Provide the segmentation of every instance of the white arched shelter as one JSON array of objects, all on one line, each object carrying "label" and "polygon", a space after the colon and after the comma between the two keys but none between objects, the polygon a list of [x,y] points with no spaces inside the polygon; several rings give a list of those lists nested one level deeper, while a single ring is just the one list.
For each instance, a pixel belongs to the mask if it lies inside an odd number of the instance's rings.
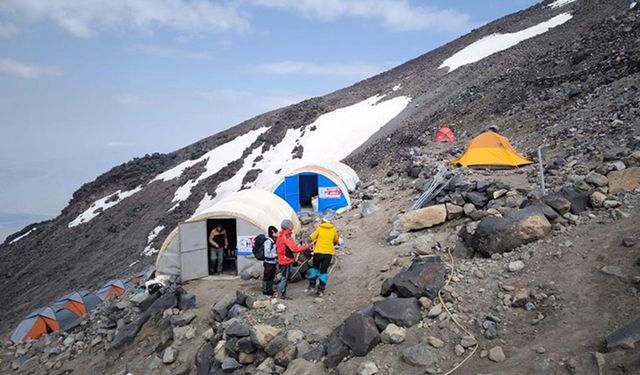
[{"label": "white arched shelter", "polygon": [[204,211],[179,224],[166,238],[159,252],[156,264],[157,273],[167,275],[179,275],[183,281],[204,277],[209,274],[208,234],[216,224],[221,223],[226,229],[232,256],[227,257],[226,262],[232,264],[238,273],[252,265],[256,261],[252,253],[252,246],[255,237],[260,234],[266,234],[270,225],[278,227],[283,219],[290,219],[294,224],[294,232],[300,231],[300,223],[296,214],[286,202],[271,192],[257,189],[249,189],[229,194]]}]

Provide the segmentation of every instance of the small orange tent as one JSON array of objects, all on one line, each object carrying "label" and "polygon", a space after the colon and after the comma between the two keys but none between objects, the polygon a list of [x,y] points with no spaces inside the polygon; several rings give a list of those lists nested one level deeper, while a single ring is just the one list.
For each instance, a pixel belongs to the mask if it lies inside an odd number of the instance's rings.
[{"label": "small orange tent", "polygon": [[452,161],[452,164],[459,166],[475,166],[498,167],[519,167],[534,163],[526,159],[513,148],[507,138],[496,133],[489,131],[477,136],[470,141],[464,154],[459,158]]},{"label": "small orange tent", "polygon": [[70,311],[71,311],[79,317],[86,315],[88,311],[92,310],[92,309],[103,301],[95,294],[88,291],[79,291],[70,293],[61,298],[57,303],[57,305],[60,305]]},{"label": "small orange tent", "polygon": [[434,139],[434,142],[438,143],[445,142],[456,142],[456,139],[454,133],[451,129],[447,127],[443,127],[436,132],[436,135]]},{"label": "small orange tent", "polygon": [[102,301],[106,301],[113,296],[123,294],[125,290],[125,286],[122,280],[115,279],[108,282],[98,291],[97,290],[96,294]]},{"label": "small orange tent", "polygon": [[55,313],[52,308],[46,307],[35,311],[28,315],[18,326],[11,337],[11,339],[15,344],[28,341],[30,339],[36,339],[46,334],[59,330],[60,326]]}]

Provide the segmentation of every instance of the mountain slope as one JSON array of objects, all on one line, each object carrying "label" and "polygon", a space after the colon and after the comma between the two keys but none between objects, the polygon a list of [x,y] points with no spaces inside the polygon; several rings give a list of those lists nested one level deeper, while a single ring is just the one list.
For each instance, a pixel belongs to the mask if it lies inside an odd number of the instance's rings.
[{"label": "mountain slope", "polygon": [[[332,159],[345,159],[363,175],[380,168],[399,170],[412,161],[408,151],[414,146],[428,146],[436,129],[446,124],[456,131],[461,147],[470,135],[490,125],[497,125],[521,152],[530,153],[539,145],[547,143],[552,151],[587,144],[592,137],[590,129],[615,119],[625,122],[625,128],[608,128],[602,145],[638,141],[638,91],[640,50],[637,12],[626,12],[627,2],[623,0],[607,1],[579,0],[572,2],[543,3],[493,22],[437,49],[386,72],[325,96],[266,113],[172,153],[147,155],[116,167],[79,189],[58,218],[26,228],[9,237],[0,248],[0,274],[5,286],[0,294],[0,303],[10,307],[0,313],[3,328],[11,326],[29,310],[46,304],[72,289],[94,287],[112,277],[126,276],[156,259],[141,254],[151,254],[175,225],[215,199],[216,194],[251,186],[267,187],[274,178],[299,164],[323,157],[322,146],[332,146]],[[563,22],[506,49],[450,71],[440,67],[445,61],[472,44],[497,33],[521,39],[524,30],[545,28],[544,24],[561,15]],[[326,140],[342,127],[351,130],[339,142]],[[16,242],[10,243],[33,228],[38,229]]]}]

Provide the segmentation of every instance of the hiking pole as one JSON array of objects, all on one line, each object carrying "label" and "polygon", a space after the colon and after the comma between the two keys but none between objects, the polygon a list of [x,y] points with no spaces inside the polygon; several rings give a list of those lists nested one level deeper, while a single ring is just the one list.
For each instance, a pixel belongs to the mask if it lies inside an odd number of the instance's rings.
[{"label": "hiking pole", "polygon": [[293,279],[295,277],[302,267],[303,266],[311,260],[311,258],[309,258],[299,266],[298,267],[296,271],[290,278],[291,279]]},{"label": "hiking pole", "polygon": [[542,150],[545,147],[547,147],[547,145],[542,145],[537,148],[538,160],[539,166],[540,182],[541,188],[541,192],[543,196],[546,195],[546,191],[544,173],[543,163]]}]

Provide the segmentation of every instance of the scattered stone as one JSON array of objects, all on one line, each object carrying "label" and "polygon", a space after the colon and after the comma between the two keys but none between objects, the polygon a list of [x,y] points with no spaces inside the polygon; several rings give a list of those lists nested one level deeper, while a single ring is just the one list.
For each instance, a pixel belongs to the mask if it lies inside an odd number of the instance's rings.
[{"label": "scattered stone", "polygon": [[427,297],[420,297],[418,301],[423,309],[429,309],[432,305],[432,300]]},{"label": "scattered stone", "polygon": [[178,327],[184,326],[189,324],[196,318],[195,314],[191,312],[187,312],[187,313],[177,315],[173,315],[169,318],[172,325]]},{"label": "scattered stone", "polygon": [[521,270],[525,268],[525,265],[523,261],[519,260],[511,262],[508,265],[508,270],[511,272],[516,272]]},{"label": "scattered stone", "polygon": [[364,362],[359,365],[357,371],[357,375],[372,375],[377,374],[379,370],[377,366],[374,362],[368,361]]},{"label": "scattered stone", "polygon": [[225,334],[229,337],[246,337],[251,335],[251,329],[248,325],[243,322],[239,321],[235,321],[225,330]]},{"label": "scattered stone", "polygon": [[624,279],[628,278],[625,272],[619,267],[615,266],[603,266],[600,270],[603,274],[619,277]]},{"label": "scattered stone", "polygon": [[295,329],[287,331],[286,335],[286,339],[290,342],[296,344],[304,339],[304,334],[305,333],[300,330]]},{"label": "scattered stone", "polygon": [[372,202],[368,201],[365,201],[362,208],[362,216],[365,217],[369,216],[379,211],[380,209],[379,207]]},{"label": "scattered stone", "polygon": [[333,368],[337,366],[343,359],[349,355],[349,347],[344,344],[340,337],[341,327],[337,327],[331,334],[327,340],[325,344],[325,350],[326,354],[324,360],[325,366],[329,368]]},{"label": "scattered stone", "polygon": [[228,311],[236,302],[236,293],[228,293],[230,294],[223,295],[214,305],[212,309],[214,318],[217,321],[223,321],[227,316]]},{"label": "scattered stone", "polygon": [[603,203],[603,207],[606,208],[610,209],[611,208],[616,208],[620,206],[621,206],[621,202],[620,202],[616,200],[605,200]]},{"label": "scattered stone", "polygon": [[612,171],[607,175],[609,184],[609,192],[613,194],[621,192],[630,192],[635,190],[640,187],[640,167],[632,167],[619,171]]},{"label": "scattered stone", "polygon": [[98,336],[99,337],[95,337],[90,343],[90,346],[93,347],[97,346],[98,345],[103,342],[103,341],[102,337]]},{"label": "scattered stone", "polygon": [[281,333],[281,330],[275,327],[263,324],[258,324],[253,327],[253,331],[252,338],[255,344],[260,348],[264,348],[276,337]]},{"label": "scattered stone", "polygon": [[477,345],[477,341],[474,337],[470,336],[463,336],[460,343],[461,346],[466,349],[474,346]]},{"label": "scattered stone", "polygon": [[413,366],[431,366],[438,362],[438,357],[437,353],[432,350],[426,343],[419,343],[419,344],[406,348],[401,352],[401,358],[407,363]]},{"label": "scattered stone", "polygon": [[241,316],[245,314],[248,310],[248,308],[242,305],[238,304],[234,304],[228,311],[227,316],[230,318],[236,318]]},{"label": "scattered stone", "polygon": [[408,212],[399,216],[398,220],[394,224],[395,229],[401,232],[408,232],[432,227],[446,221],[447,217],[447,211],[445,205],[441,204],[423,208]]},{"label": "scattered stone", "polygon": [[458,344],[454,346],[454,351],[456,355],[456,356],[460,357],[461,356],[465,353],[465,349],[462,345]]},{"label": "scattered stone", "polygon": [[460,218],[464,215],[464,210],[461,206],[450,203],[446,203],[447,218],[448,220],[452,220]]},{"label": "scattered stone", "polygon": [[381,295],[388,296],[392,293],[396,293],[399,297],[414,297],[418,298],[424,296],[434,299],[437,295],[438,291],[444,286],[446,269],[439,256],[431,256],[414,260],[407,270],[400,272],[393,277],[385,280],[382,285],[381,290]]},{"label": "scattered stone", "polygon": [[390,322],[381,334],[381,339],[383,343],[390,344],[396,344],[400,343],[404,341],[406,336],[406,329],[398,326]]},{"label": "scattered stone", "polygon": [[384,300],[375,302],[373,306],[376,316],[378,316],[389,322],[393,323],[399,326],[408,327],[415,325],[421,320],[420,306],[416,298],[388,298]]},{"label": "scattered stone", "polygon": [[227,357],[222,361],[221,368],[224,373],[231,373],[238,369],[242,367],[242,366],[236,359],[228,357]]},{"label": "scattered stone", "polygon": [[500,346],[496,346],[489,350],[488,356],[491,361],[496,362],[503,362],[507,359],[504,353],[502,348]]},{"label": "scattered stone", "polygon": [[268,300],[255,300],[257,301],[253,302],[252,308],[255,309],[264,309],[269,307],[270,305],[270,301]]},{"label": "scattered stone", "polygon": [[265,351],[267,354],[271,356],[275,356],[275,355],[286,347],[290,345],[290,344],[286,339],[285,337],[281,336],[277,336],[269,342],[269,344],[265,347]]},{"label": "scattered stone", "polygon": [[472,191],[470,192],[465,193],[465,196],[466,200],[473,204],[474,206],[478,208],[482,208],[486,205],[489,200],[489,196],[488,198],[484,193]]},{"label": "scattered stone", "polygon": [[297,353],[297,346],[289,344],[281,350],[277,353],[276,353],[274,357],[276,365],[284,367],[288,367],[291,362],[296,359]]},{"label": "scattered stone", "polygon": [[290,363],[283,375],[321,375],[325,374],[324,367],[319,363],[312,363],[300,358],[290,361]]},{"label": "scattered stone", "polygon": [[637,315],[625,324],[608,335],[605,338],[607,349],[612,350],[616,348],[622,348],[626,349],[635,347],[636,342],[640,341],[640,315]]},{"label": "scattered stone", "polygon": [[607,186],[609,183],[608,178],[605,176],[595,172],[591,172],[586,176],[585,181],[586,182],[592,185],[599,187]]},{"label": "scattered stone", "polygon": [[633,237],[627,236],[622,239],[622,245],[629,248],[634,246],[636,243],[636,239]]},{"label": "scattered stone", "polygon": [[180,341],[189,340],[195,337],[196,336],[196,332],[194,328],[190,325],[186,326],[173,328],[173,337],[175,341]]},{"label": "scattered stone", "polygon": [[540,346],[536,348],[536,353],[541,354],[542,354],[546,353],[546,349],[544,347]]},{"label": "scattered stone", "polygon": [[444,347],[445,343],[441,340],[438,338],[434,336],[430,336],[427,338],[427,342],[432,346],[435,348],[439,348],[437,349]]},{"label": "scattered stone", "polygon": [[374,320],[370,317],[358,313],[354,313],[346,319],[342,327],[340,335],[341,340],[349,347],[356,356],[364,356],[380,342],[380,337]]},{"label": "scattered stone", "polygon": [[590,202],[593,208],[598,208],[602,207],[607,198],[607,195],[602,193],[603,192],[596,191],[591,194],[590,198]]},{"label": "scattered stone", "polygon": [[170,364],[174,362],[175,362],[177,356],[177,352],[175,348],[171,346],[170,346],[165,349],[162,359],[163,364]]},{"label": "scattered stone", "polygon": [[427,317],[434,318],[439,316],[443,311],[443,306],[439,303],[437,304],[431,308],[427,314]]}]

